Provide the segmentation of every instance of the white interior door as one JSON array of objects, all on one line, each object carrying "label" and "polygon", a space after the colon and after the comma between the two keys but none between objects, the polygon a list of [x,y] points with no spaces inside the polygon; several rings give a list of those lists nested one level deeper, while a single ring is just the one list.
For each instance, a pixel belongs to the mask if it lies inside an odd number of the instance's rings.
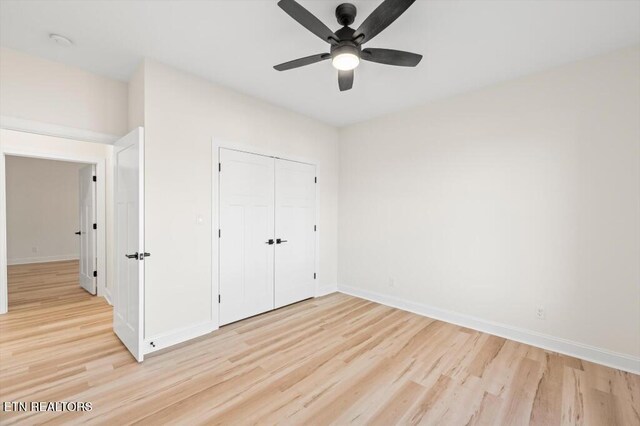
[{"label": "white interior door", "polygon": [[143,324],[144,272],[144,261],[146,257],[144,242],[144,137],[142,128],[137,128],[114,144],[115,181],[114,188],[115,210],[115,247],[116,271],[114,283],[114,330],[116,334],[136,359],[142,362]]},{"label": "white interior door", "polygon": [[79,235],[80,254],[79,257],[79,279],[81,287],[95,296],[97,288],[96,279],[97,267],[97,231],[95,226],[96,222],[96,184],[94,180],[95,172],[95,165],[89,165],[79,169],[79,222],[80,226]]},{"label": "white interior door", "polygon": [[225,149],[220,149],[219,195],[220,205],[219,265],[220,325],[226,324],[270,310],[274,308],[274,176],[274,158]]},{"label": "white interior door", "polygon": [[315,166],[287,160],[275,159],[275,179],[276,183],[275,198],[275,231],[276,239],[275,262],[275,307],[277,308],[315,296],[315,189],[316,175]]}]

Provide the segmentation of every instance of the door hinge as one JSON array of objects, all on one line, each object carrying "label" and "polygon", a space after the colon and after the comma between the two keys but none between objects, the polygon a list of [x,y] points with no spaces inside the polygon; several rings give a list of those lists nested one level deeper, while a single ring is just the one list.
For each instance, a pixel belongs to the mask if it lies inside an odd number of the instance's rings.
[{"label": "door hinge", "polygon": [[220,228],[218,234],[219,238],[221,238],[221,230]]},{"label": "door hinge", "polygon": [[93,271],[93,277],[97,277],[98,275],[97,276],[97,271]]},{"label": "door hinge", "polygon": [[97,176],[93,176],[92,179],[93,182],[97,182]]},{"label": "door hinge", "polygon": [[314,178],[314,183],[317,183],[317,177]]},{"label": "door hinge", "polygon": [[93,225],[93,229],[96,230],[97,229],[97,225],[95,222]]},{"label": "door hinge", "polygon": [[219,164],[219,172],[221,172],[221,163],[219,162],[218,166]]},{"label": "door hinge", "polygon": [[221,303],[221,295],[219,295],[218,298],[218,303]]},{"label": "door hinge", "polygon": [[314,279],[316,279],[316,273],[314,273]]},{"label": "door hinge", "polygon": [[318,231],[317,230],[317,226],[315,224],[314,226],[314,232]]}]

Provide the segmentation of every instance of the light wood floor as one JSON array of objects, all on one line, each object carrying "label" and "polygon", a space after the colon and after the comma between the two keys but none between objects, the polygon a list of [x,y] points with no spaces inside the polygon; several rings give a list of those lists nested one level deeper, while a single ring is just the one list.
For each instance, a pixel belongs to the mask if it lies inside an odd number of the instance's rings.
[{"label": "light wood floor", "polygon": [[111,331],[111,309],[102,298],[92,297],[78,287],[76,262],[9,267],[10,312],[0,318],[0,401],[91,401],[95,409],[88,413],[0,413],[0,424],[50,422],[54,424],[88,422],[118,425],[136,423],[153,425],[170,424],[338,424],[527,425],[583,424],[596,425],[640,425],[640,377],[344,295],[337,294],[305,302],[228,326],[199,340],[148,358],[143,364],[136,364]]}]

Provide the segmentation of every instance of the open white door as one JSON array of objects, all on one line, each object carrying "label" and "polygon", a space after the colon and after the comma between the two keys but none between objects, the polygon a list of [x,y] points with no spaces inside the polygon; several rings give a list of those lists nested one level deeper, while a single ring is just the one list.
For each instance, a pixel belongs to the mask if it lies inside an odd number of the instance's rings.
[{"label": "open white door", "polygon": [[79,276],[80,286],[95,296],[97,288],[97,268],[96,203],[96,196],[95,169],[95,165],[89,165],[79,169],[79,216],[80,230],[75,234],[79,234],[80,251],[79,262]]},{"label": "open white door", "polygon": [[137,128],[114,144],[114,165],[115,179],[114,188],[115,210],[115,251],[116,268],[114,284],[114,332],[138,361],[143,361],[143,309],[144,287],[144,261],[147,256],[144,245],[144,137],[142,128]]},{"label": "open white door", "polygon": [[276,241],[275,264],[275,308],[277,308],[315,296],[315,233],[316,229],[315,218],[315,187],[316,175],[315,166],[288,160],[275,159],[275,229]]},{"label": "open white door", "polygon": [[274,159],[270,157],[225,149],[220,149],[220,159],[221,163],[219,184],[220,214],[220,256],[219,283],[220,307],[219,314],[220,326],[273,309],[274,305],[274,191]]}]

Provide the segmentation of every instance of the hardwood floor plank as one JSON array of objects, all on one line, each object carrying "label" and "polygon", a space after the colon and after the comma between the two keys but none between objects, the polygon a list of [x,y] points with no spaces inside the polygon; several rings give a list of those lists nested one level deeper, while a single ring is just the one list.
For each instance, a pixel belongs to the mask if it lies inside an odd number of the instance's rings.
[{"label": "hardwood floor plank", "polygon": [[484,392],[480,405],[476,412],[472,416],[468,423],[469,426],[473,425],[476,426],[487,426],[496,424],[498,414],[503,403],[502,399],[488,392]]},{"label": "hardwood floor plank", "polygon": [[500,423],[504,425],[516,425],[528,424],[530,419],[536,391],[539,385],[543,371],[541,364],[528,358],[523,358],[520,363],[511,385],[509,394],[505,398]]},{"label": "hardwood floor plank", "polygon": [[586,373],[572,368],[565,368],[563,378],[562,409],[561,425],[583,425],[585,421],[585,397],[583,389],[586,383]]},{"label": "hardwood floor plank", "polygon": [[405,382],[399,390],[383,405],[375,412],[373,416],[368,422],[371,425],[385,426],[396,423],[400,419],[407,413],[410,408],[427,389],[411,380]]},{"label": "hardwood floor plank", "polygon": [[450,390],[453,383],[453,380],[446,376],[441,375],[433,386],[429,387],[426,393],[418,402],[414,408],[407,413],[408,420],[407,424],[414,425],[422,423],[424,418],[426,417],[440,399],[445,397],[446,393]]},{"label": "hardwood floor plank", "polygon": [[545,364],[545,369],[541,379],[538,384],[530,419],[531,424],[547,425],[550,424],[560,424],[562,413],[562,390],[565,364],[561,357],[554,354],[546,353]]}]

